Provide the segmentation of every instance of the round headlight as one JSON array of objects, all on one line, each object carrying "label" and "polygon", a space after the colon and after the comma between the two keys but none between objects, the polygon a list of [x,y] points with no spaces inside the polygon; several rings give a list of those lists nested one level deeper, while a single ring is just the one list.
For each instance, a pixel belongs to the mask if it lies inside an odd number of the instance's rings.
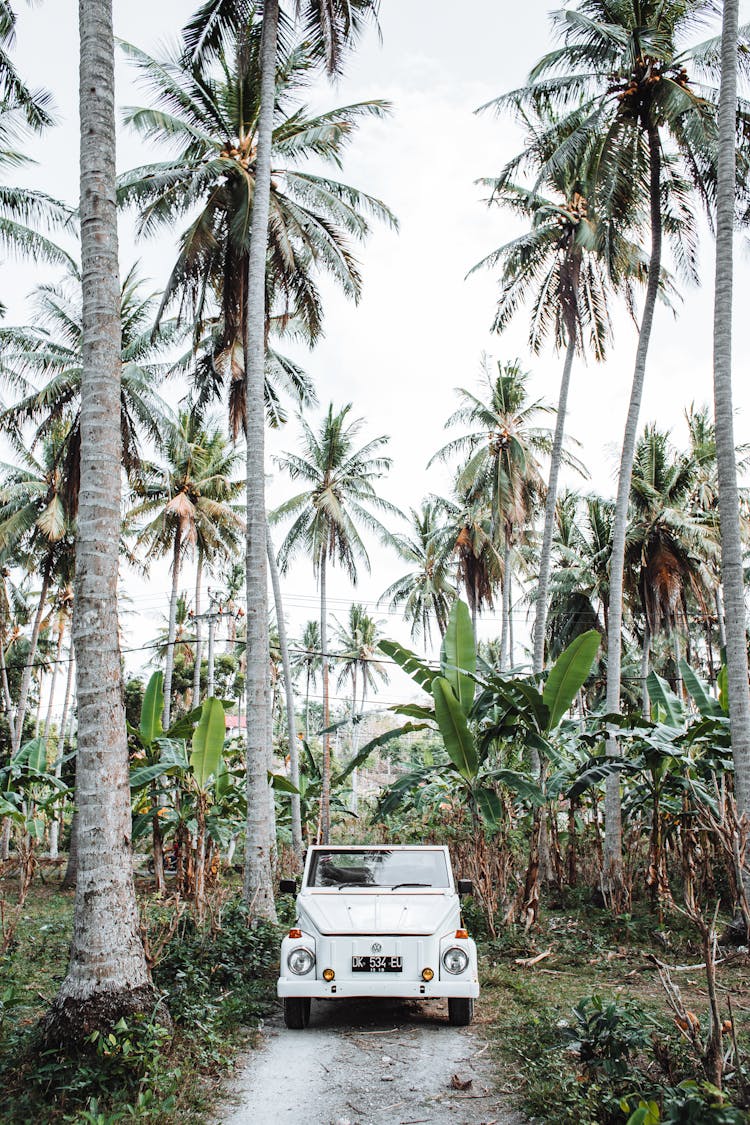
[{"label": "round headlight", "polygon": [[452,974],[460,974],[467,968],[469,960],[467,953],[463,949],[456,947],[451,947],[445,951],[442,958],[445,969]]},{"label": "round headlight", "polygon": [[287,963],[290,971],[297,975],[303,975],[309,972],[315,964],[315,958],[313,953],[305,947],[298,947],[290,951],[287,958]]}]

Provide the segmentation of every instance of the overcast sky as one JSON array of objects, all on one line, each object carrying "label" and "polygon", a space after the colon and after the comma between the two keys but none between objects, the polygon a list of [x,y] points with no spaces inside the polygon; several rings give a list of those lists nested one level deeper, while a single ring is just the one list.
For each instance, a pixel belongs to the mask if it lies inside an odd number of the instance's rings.
[{"label": "overcast sky", "polygon": [[[390,120],[365,123],[348,153],[342,178],[387,202],[399,219],[400,233],[377,229],[359,255],[365,284],[363,300],[355,309],[326,284],[326,337],[314,352],[296,355],[314,377],[322,407],[353,402],[354,413],[366,419],[365,435],[389,434],[393,468],[382,492],[403,510],[449,485],[448,470],[425,468],[430,456],[446,439],[442,424],[456,406],[455,386],[475,387],[483,351],[506,362],[517,357],[532,374],[533,395],[555,402],[562,359],[551,351],[538,358],[528,355],[525,314],[500,338],[489,333],[498,287],[490,273],[464,277],[472,265],[519,230],[510,218],[485,206],[476,178],[496,173],[518,149],[521,137],[511,121],[474,112],[479,105],[523,82],[533,63],[551,46],[547,1],[527,0],[522,6],[489,0],[382,0],[382,44],[370,33],[336,88],[321,81],[308,95],[317,109],[375,97],[393,102]],[[30,9],[20,5],[16,62],[29,83],[53,90],[60,126],[30,147],[40,163],[23,180],[75,204],[77,197],[77,3],[73,0],[48,0]],[[711,400],[713,247],[704,236],[701,251],[702,288],[685,294],[676,319],[664,307],[657,309],[641,421],[655,421],[685,442],[684,410]],[[615,310],[616,340],[607,364],[576,365],[570,396],[568,432],[577,439],[591,478],[583,487],[613,496],[636,344],[635,329],[620,310]],[[116,34],[157,55],[195,7],[175,0],[115,0]],[[738,441],[750,441],[750,396],[745,364],[750,336],[748,262],[743,239],[736,279],[735,389]],[[372,603],[405,568],[393,555],[372,544],[372,573],[363,572],[355,591],[340,574],[330,574],[332,612],[344,618],[352,598]],[[157,567],[149,583],[128,583],[135,615],[128,620],[127,645],[135,649],[151,640],[167,608],[167,567]],[[122,273],[138,258],[157,289],[171,266],[175,244],[168,239],[135,245],[130,220],[121,225]],[[309,566],[301,559],[284,582],[289,622],[293,636],[316,611],[316,590]],[[41,275],[29,265],[5,263],[1,298],[9,305],[7,323],[23,323],[27,315],[24,296]],[[160,156],[120,130],[118,163],[121,170]],[[131,66],[118,62],[118,105],[143,104],[144,96],[133,87]],[[297,431],[294,423],[270,440],[270,451],[296,448]],[[289,495],[293,486],[276,476],[270,480],[269,506]],[[408,643],[402,622],[380,609],[387,631]],[[499,633],[498,615],[483,621],[481,636]],[[382,700],[397,699],[403,688],[395,679]],[[128,666],[137,669],[144,657],[134,651]],[[517,625],[522,632],[527,611],[519,605]]]}]

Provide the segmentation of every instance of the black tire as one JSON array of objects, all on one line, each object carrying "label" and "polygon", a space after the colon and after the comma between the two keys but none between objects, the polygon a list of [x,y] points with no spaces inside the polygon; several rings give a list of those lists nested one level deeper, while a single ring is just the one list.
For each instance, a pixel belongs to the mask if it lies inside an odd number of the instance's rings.
[{"label": "black tire", "polygon": [[448,1003],[449,1023],[453,1026],[467,1026],[472,1022],[474,1011],[474,998],[457,997],[448,999]]},{"label": "black tire", "polygon": [[287,997],[284,1000],[284,1018],[285,1026],[290,1029],[299,1030],[305,1029],[308,1025],[310,1016],[311,1004],[311,998]]}]

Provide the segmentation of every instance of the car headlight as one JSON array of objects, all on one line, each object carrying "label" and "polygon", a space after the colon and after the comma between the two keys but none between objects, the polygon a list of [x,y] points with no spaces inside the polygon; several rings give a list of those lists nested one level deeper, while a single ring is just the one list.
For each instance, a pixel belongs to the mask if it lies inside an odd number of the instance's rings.
[{"label": "car headlight", "polygon": [[467,954],[463,949],[456,947],[451,947],[444,952],[442,960],[445,968],[449,973],[456,975],[462,973],[467,967],[469,962],[469,958]]},{"label": "car headlight", "polygon": [[287,964],[291,972],[297,975],[303,975],[309,972],[315,964],[315,956],[309,949],[302,947],[298,947],[290,951],[287,958]]}]

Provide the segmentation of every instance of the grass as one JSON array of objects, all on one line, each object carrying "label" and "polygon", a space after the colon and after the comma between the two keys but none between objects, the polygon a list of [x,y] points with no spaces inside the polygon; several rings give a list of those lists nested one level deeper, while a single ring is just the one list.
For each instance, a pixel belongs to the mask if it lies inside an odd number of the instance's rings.
[{"label": "grass", "polygon": [[[10,952],[0,960],[0,1121],[8,1124],[77,1122],[101,1125],[132,1119],[193,1125],[205,1122],[216,1100],[225,1070],[240,1049],[251,1044],[259,1022],[273,1004],[279,928],[266,925],[249,929],[234,887],[226,888],[218,895],[223,905],[221,930],[200,932],[187,912],[183,914],[173,936],[161,951],[154,970],[155,985],[163,992],[174,1023],[174,1036],[148,1019],[116,1027],[112,1036],[91,1041],[85,1054],[72,1061],[40,1050],[36,1026],[56,993],[66,967],[73,912],[73,892],[61,891],[57,872],[34,884],[24,907]],[[174,915],[174,904],[160,902],[147,894],[144,886],[140,904],[154,950]]]},{"label": "grass", "polygon": [[[531,937],[511,931],[481,945],[482,997],[478,1017],[492,1043],[501,1086],[527,1113],[552,1125],[626,1122],[629,1115],[616,1103],[637,1093],[664,1101],[660,1091],[687,1079],[704,1079],[676,1026],[654,966],[645,958],[652,952],[671,965],[700,965],[698,940],[678,914],[669,917],[669,928],[660,929],[649,909],[640,905],[633,915],[614,919],[583,900],[570,895],[564,908],[545,912],[540,930]],[[581,1030],[573,1009],[585,998],[601,996],[603,1007],[615,1003],[623,1029],[632,1022],[643,1029],[644,1047],[631,1052],[628,1066],[585,1065],[572,1045]],[[750,963],[746,955],[738,955],[717,970],[724,1014],[728,1014],[726,997],[731,994],[740,1049],[750,1047]],[[702,967],[693,971],[673,974],[688,1008],[707,1026],[708,999]],[[701,1124],[725,1119],[708,1108],[674,1120]],[[515,962],[549,950],[550,955],[529,968]]]}]

